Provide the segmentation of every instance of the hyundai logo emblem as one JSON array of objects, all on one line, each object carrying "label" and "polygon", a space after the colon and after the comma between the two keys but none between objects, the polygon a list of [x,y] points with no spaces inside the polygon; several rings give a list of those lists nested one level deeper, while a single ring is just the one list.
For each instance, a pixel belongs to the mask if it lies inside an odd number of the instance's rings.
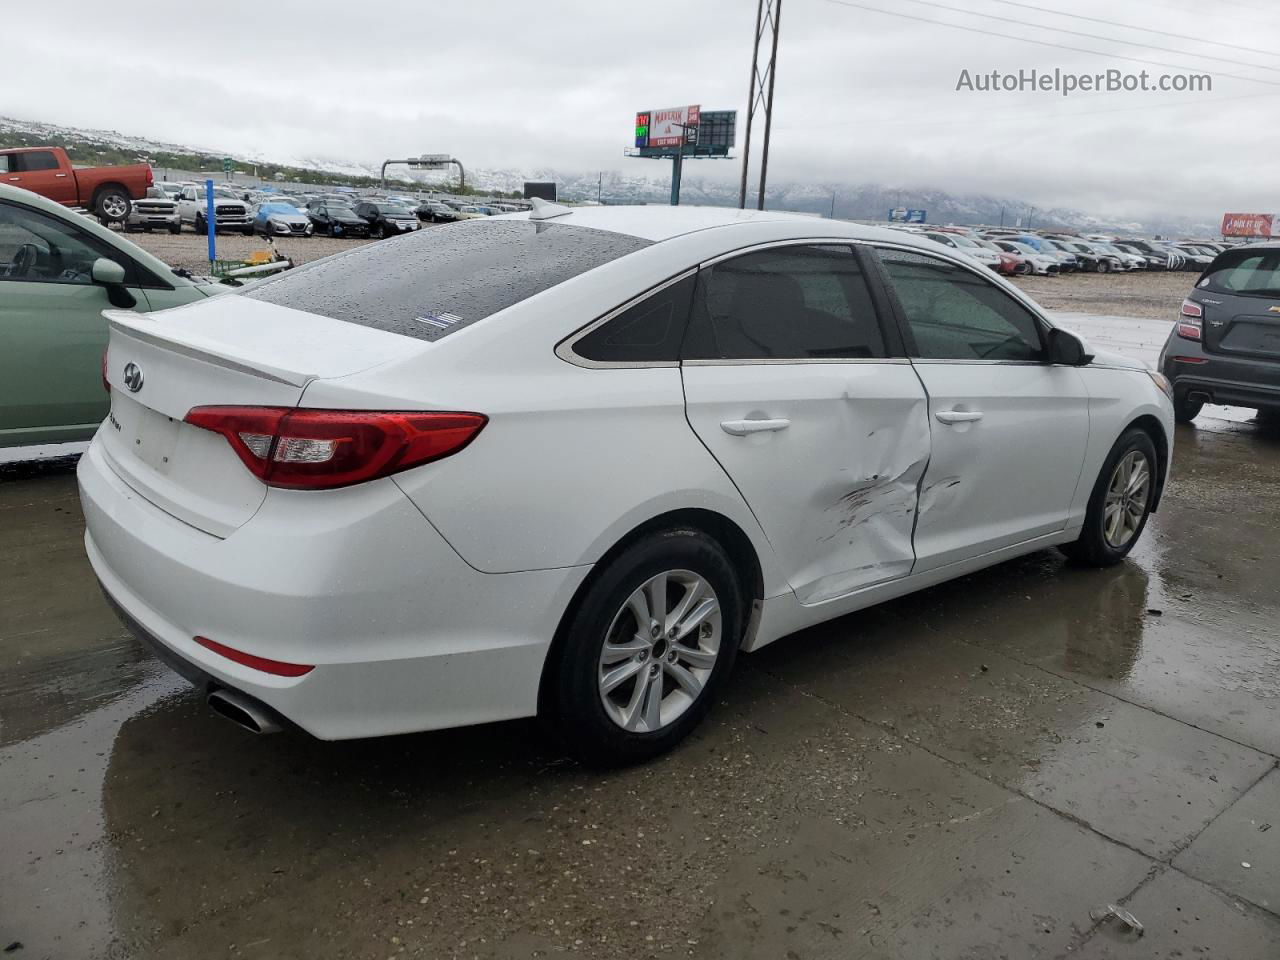
[{"label": "hyundai logo emblem", "polygon": [[142,388],[144,381],[143,373],[136,363],[130,362],[124,367],[123,376],[123,382],[131,392],[136,393]]}]

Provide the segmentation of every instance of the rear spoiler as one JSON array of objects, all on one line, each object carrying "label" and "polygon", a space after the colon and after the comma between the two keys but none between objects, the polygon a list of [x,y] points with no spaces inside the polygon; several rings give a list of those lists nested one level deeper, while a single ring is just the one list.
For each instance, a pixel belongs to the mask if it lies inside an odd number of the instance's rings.
[{"label": "rear spoiler", "polygon": [[191,332],[171,325],[161,331],[155,319],[148,314],[131,311],[109,309],[102,312],[111,329],[126,336],[171,352],[260,378],[298,387],[302,387],[319,376],[313,372],[276,366],[238,356],[224,343],[216,343],[206,340]]}]

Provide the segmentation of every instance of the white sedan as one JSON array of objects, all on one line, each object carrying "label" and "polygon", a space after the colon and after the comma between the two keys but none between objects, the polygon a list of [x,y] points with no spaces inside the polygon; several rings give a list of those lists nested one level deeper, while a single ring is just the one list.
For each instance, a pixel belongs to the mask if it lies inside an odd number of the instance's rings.
[{"label": "white sedan", "polygon": [[802,628],[1026,553],[1058,545],[1083,563],[1119,563],[1138,539],[1167,479],[1174,419],[1166,381],[1139,363],[1099,353],[1046,319],[1034,303],[967,257],[910,234],[790,215],[693,208],[561,207],[538,202],[533,213],[470,221],[354,250],[203,303],[151,315],[108,311],[111,413],[78,466],[89,558],[104,589],[135,633],[204,690],[212,706],[252,730],[271,731],[286,721],[322,738],[352,738],[544,715],[574,754],[600,765],[636,761],[670,748],[703,719],[740,650],[752,651]]}]

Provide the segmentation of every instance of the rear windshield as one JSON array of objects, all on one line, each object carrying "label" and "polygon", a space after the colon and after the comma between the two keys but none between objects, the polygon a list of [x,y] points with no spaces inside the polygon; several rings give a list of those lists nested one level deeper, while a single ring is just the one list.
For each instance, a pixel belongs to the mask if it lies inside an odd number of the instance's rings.
[{"label": "rear windshield", "polygon": [[1280,297],[1280,249],[1272,248],[1267,250],[1249,251],[1235,251],[1221,255],[1198,283],[1199,287],[1230,294],[1272,297]]},{"label": "rear windshield", "polygon": [[243,296],[424,340],[433,340],[492,315],[535,294],[649,245],[649,241],[621,234],[568,225],[524,220],[473,220],[412,234],[405,238],[365,245],[343,254],[318,261],[251,286]]}]

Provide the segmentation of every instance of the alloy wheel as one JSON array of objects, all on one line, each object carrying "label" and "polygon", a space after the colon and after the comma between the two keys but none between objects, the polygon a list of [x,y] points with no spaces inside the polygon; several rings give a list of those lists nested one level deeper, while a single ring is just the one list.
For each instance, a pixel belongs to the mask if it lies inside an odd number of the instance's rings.
[{"label": "alloy wheel", "polygon": [[719,654],[722,632],[722,615],[719,600],[713,588],[702,576],[687,570],[669,570],[649,578],[628,597],[611,622],[598,661],[598,691],[607,715],[619,726],[632,733],[653,733],[671,724],[696,702],[713,672]]},{"label": "alloy wheel", "polygon": [[1113,548],[1122,548],[1132,540],[1140,528],[1147,511],[1150,489],[1151,471],[1147,456],[1140,450],[1131,450],[1116,464],[1107,488],[1103,518],[1103,530],[1106,541]]},{"label": "alloy wheel", "polygon": [[122,218],[126,216],[128,212],[128,206],[125,200],[118,195],[113,194],[104,198],[102,204],[103,212],[108,216],[114,218]]}]

